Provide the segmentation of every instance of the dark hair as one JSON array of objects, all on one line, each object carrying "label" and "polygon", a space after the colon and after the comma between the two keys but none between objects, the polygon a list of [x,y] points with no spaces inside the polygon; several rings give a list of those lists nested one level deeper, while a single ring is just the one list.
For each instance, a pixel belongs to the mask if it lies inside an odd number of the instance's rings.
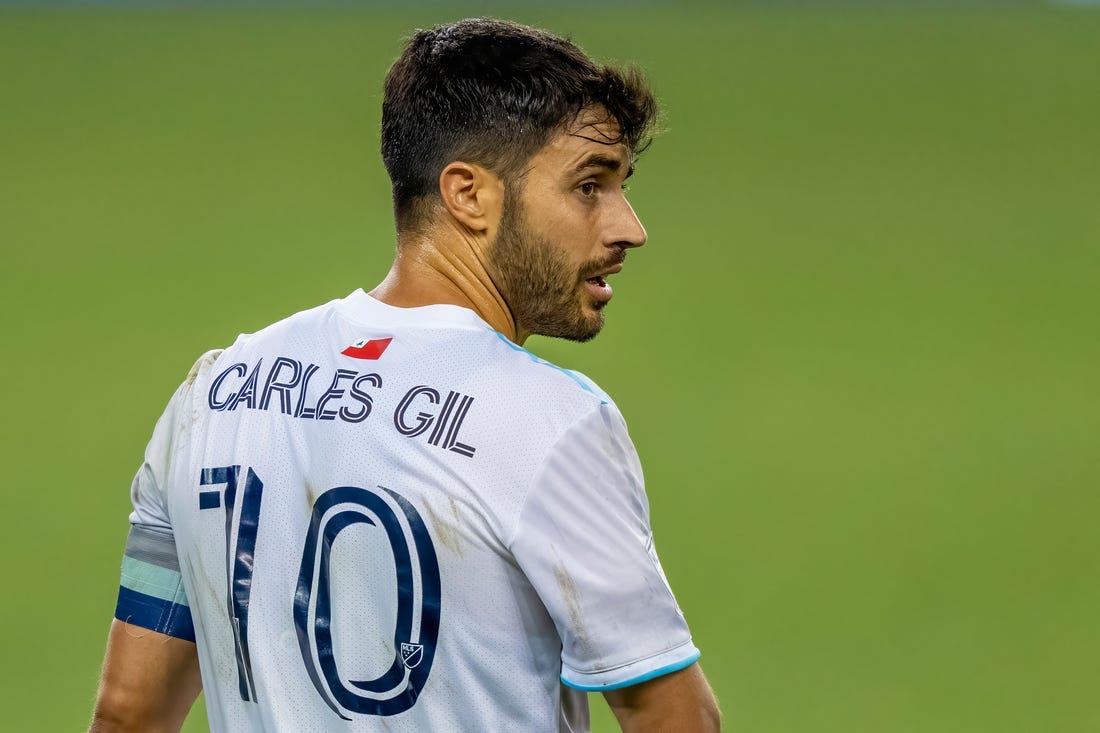
[{"label": "dark hair", "polygon": [[509,181],[550,138],[553,132],[589,106],[602,106],[619,126],[622,141],[637,155],[648,145],[648,137],[658,106],[642,74],[635,68],[619,69],[594,63],[572,42],[535,28],[497,19],[468,19],[426,30],[418,30],[408,41],[404,51],[391,68],[385,80],[381,140],[382,156],[393,186],[394,209],[399,230],[417,223],[423,214],[421,203],[438,194],[438,177],[445,164],[457,159],[482,165]]}]

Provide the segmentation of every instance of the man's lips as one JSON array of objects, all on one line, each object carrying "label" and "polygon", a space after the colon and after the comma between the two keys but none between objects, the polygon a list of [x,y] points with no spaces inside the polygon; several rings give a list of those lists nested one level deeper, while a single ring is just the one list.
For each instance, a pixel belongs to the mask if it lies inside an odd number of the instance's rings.
[{"label": "man's lips", "polygon": [[606,303],[611,299],[613,292],[611,286],[607,283],[606,278],[621,271],[623,266],[619,263],[601,270],[584,280],[590,293],[599,301]]}]

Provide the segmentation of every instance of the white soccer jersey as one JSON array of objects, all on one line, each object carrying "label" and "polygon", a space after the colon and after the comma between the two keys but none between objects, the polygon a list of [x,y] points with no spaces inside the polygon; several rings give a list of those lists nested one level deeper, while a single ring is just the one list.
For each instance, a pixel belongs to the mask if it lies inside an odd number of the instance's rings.
[{"label": "white soccer jersey", "polygon": [[608,397],[583,375],[557,368],[508,341],[469,310],[447,304],[401,310],[359,292],[298,314],[199,359],[158,423],[132,490],[133,508],[116,617],[196,642],[212,731],[588,731],[587,691],[616,689],[686,667],[699,657],[655,554],[641,469],[622,417]]}]

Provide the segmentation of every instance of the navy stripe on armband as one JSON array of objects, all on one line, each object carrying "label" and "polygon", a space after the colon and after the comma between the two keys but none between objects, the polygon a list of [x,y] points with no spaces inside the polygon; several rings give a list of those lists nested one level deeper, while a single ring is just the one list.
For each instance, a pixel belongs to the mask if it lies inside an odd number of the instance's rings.
[{"label": "navy stripe on armband", "polygon": [[114,617],[121,621],[175,637],[195,642],[195,634],[191,615],[176,555],[174,537],[170,530],[133,524],[128,538],[122,564],[119,594]]},{"label": "navy stripe on armband", "polygon": [[124,622],[170,636],[192,642],[196,641],[195,633],[190,610],[188,606],[175,603],[134,591],[121,585],[115,612],[115,618]]}]

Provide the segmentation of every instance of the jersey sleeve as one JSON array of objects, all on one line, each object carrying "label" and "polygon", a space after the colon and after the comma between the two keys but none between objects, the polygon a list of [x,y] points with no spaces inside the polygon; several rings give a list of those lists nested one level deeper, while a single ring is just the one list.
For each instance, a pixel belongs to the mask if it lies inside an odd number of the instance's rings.
[{"label": "jersey sleeve", "polygon": [[132,512],[130,516],[131,527],[124,552],[115,618],[127,623],[193,642],[195,634],[177,557],[174,536],[166,505],[164,491],[177,438],[177,418],[190,409],[191,386],[194,376],[189,375],[188,380],[176,391],[158,422],[145,452],[144,461],[138,470],[131,487]]},{"label": "jersey sleeve", "polygon": [[562,683],[586,691],[606,691],[635,684],[690,666],[700,655],[661,568],[655,551],[640,463],[621,416],[613,406],[605,403],[574,425],[552,448],[534,481],[518,520],[511,545],[514,556],[550,613],[562,642]]}]

